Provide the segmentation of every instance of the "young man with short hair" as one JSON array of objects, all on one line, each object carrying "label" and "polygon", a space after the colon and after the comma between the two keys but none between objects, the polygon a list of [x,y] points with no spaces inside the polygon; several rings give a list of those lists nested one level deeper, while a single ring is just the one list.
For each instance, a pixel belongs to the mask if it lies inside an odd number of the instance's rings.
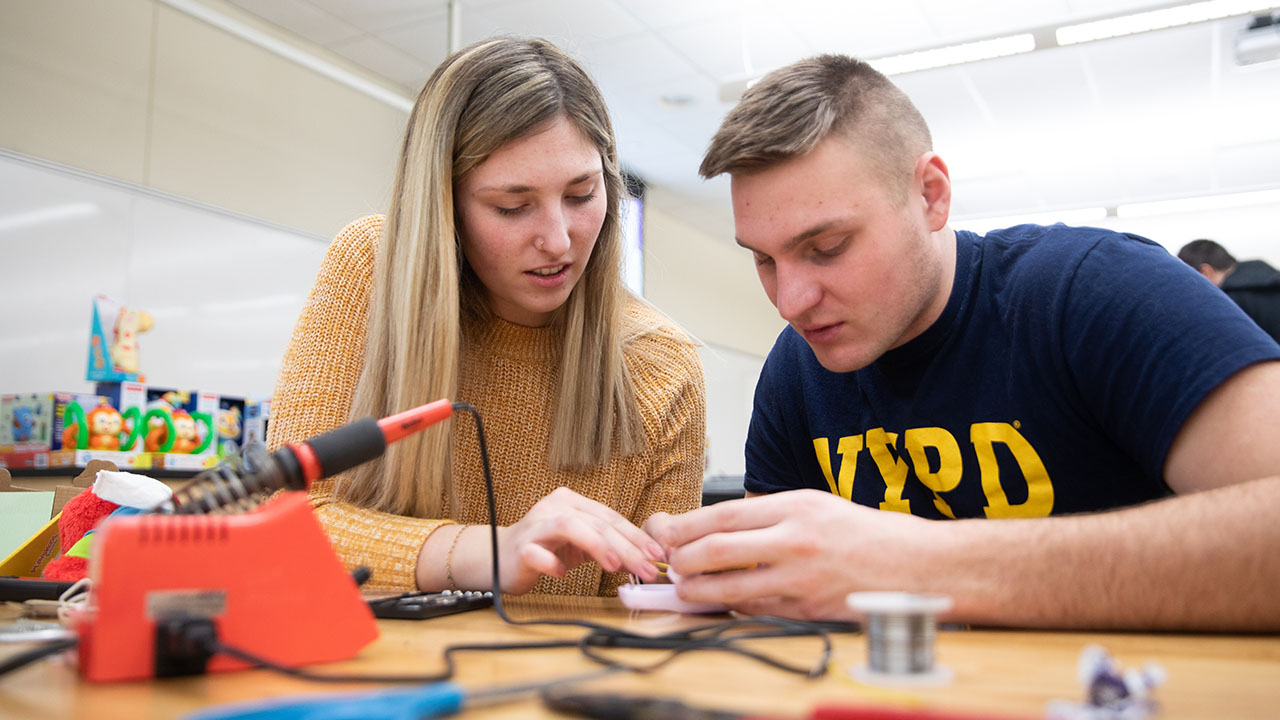
[{"label": "young man with short hair", "polygon": [[1280,564],[1273,559],[1280,542],[1280,445],[1271,437],[1280,419],[1280,348],[1223,296],[1157,245],[1140,238],[1093,228],[1021,226],[981,236],[947,227],[952,191],[947,166],[934,151],[924,119],[900,90],[864,62],[826,55],[775,71],[752,88],[726,119],[703,160],[702,175],[730,174],[737,241],[753,253],[764,289],[789,326],[778,338],[760,377],[747,444],[746,488],[751,496],[676,516],[655,516],[645,528],[669,549],[670,565],[681,574],[680,596],[693,601],[721,601],[748,612],[805,617],[845,617],[845,595],[858,589],[946,593],[955,600],[954,621],[1041,627],[1279,629]]}]

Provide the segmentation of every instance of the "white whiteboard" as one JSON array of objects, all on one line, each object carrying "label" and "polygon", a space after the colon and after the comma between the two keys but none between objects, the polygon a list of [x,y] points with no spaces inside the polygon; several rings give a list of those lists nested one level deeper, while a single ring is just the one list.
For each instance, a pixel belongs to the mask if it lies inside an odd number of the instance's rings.
[{"label": "white whiteboard", "polygon": [[139,336],[141,369],[150,385],[214,392],[226,395],[265,397],[272,392],[279,363],[329,240],[164,195],[145,189],[0,150],[0,393],[92,390],[92,384],[85,379],[92,299],[100,293],[152,314],[155,327]]},{"label": "white whiteboard", "polygon": [[745,445],[756,383],[763,365],[763,358],[719,346],[707,344],[699,348],[705,375],[708,454],[706,476],[730,476],[741,477],[745,471]]},{"label": "white whiteboard", "polygon": [[[329,240],[0,150],[0,394],[55,391],[90,392],[93,384],[85,379],[92,299],[100,293],[153,314],[156,326],[139,336],[141,368],[150,385],[264,398],[272,392],[279,363]],[[710,344],[700,348],[706,379],[709,475],[741,476],[744,470],[744,447],[754,388],[764,359]]]}]

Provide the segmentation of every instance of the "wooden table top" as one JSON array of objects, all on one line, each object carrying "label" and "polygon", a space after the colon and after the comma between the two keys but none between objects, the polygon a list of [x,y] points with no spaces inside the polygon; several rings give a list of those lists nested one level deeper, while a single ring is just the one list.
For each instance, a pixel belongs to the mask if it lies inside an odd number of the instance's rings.
[{"label": "wooden table top", "polygon": [[[938,632],[935,657],[955,676],[948,684],[933,688],[887,689],[857,684],[847,670],[866,661],[866,639],[860,634],[836,634],[829,673],[816,681],[783,672],[747,658],[716,651],[690,652],[650,675],[616,674],[582,683],[574,689],[677,697],[695,706],[803,718],[817,704],[882,704],[1029,717],[1042,716],[1050,699],[1080,700],[1083,692],[1075,677],[1079,653],[1088,643],[1104,646],[1126,668],[1154,661],[1164,666],[1168,680],[1157,691],[1163,718],[1280,718],[1280,635],[1147,634],[968,630]],[[219,703],[296,694],[367,690],[374,686],[315,684],[262,671],[225,672],[199,677],[97,685],[81,681],[69,662],[50,658],[0,679],[0,719],[172,718]],[[318,672],[425,674],[443,670],[442,649],[449,644],[519,642],[578,637],[586,631],[565,627],[507,625],[490,609],[419,621],[380,620],[381,637],[351,660],[311,668]],[[556,678],[599,668],[571,648],[458,654],[456,681],[468,689]],[[551,617],[586,618],[653,634],[708,622],[666,613],[629,613],[614,599],[525,596],[508,600],[508,610],[516,618]],[[810,665],[820,656],[818,640],[798,637],[754,640],[752,647],[796,664]],[[527,696],[517,701],[467,709],[466,718],[561,717],[544,709],[536,698]],[[658,651],[625,650],[626,657],[637,662],[658,658]],[[18,650],[18,646],[0,646],[0,660]]]}]

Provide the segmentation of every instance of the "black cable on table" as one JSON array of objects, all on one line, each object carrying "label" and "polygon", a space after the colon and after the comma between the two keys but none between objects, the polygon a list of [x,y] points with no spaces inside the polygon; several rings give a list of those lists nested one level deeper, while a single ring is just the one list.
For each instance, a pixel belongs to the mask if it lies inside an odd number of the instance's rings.
[{"label": "black cable on table", "polygon": [[0,676],[4,675],[49,656],[75,648],[78,644],[78,639],[59,640],[46,643],[13,656],[0,663]]},{"label": "black cable on table", "polygon": [[[503,604],[499,571],[498,532],[495,492],[483,423],[477,409],[468,403],[456,402],[452,409],[469,413],[475,421],[488,507],[492,554],[493,606],[503,622],[516,626],[537,625],[582,627],[591,632],[576,640],[521,643],[447,646],[444,650],[445,670],[439,673],[420,675],[397,675],[317,673],[284,665],[234,645],[222,642],[208,629],[187,639],[211,653],[221,653],[257,667],[308,681],[327,683],[373,682],[378,683],[433,683],[451,679],[455,671],[455,653],[577,647],[587,659],[609,668],[640,673],[654,672],[688,651],[715,650],[735,653],[785,671],[815,678],[826,672],[832,650],[828,624],[806,622],[774,617],[758,617],[717,622],[657,635],[645,635],[590,621],[548,618],[518,620],[509,616]],[[763,638],[809,636],[820,638],[823,650],[819,659],[811,668],[796,666],[742,646],[745,641]],[[51,655],[76,647],[76,638],[46,644],[0,662],[0,676]],[[626,663],[606,656],[601,648],[664,649],[669,653],[655,662],[643,665]],[[728,633],[752,627],[764,628],[758,632]]]},{"label": "black cable on table", "polygon": [[[502,601],[498,548],[498,530],[495,493],[483,424],[478,410],[468,403],[455,402],[452,409],[468,412],[475,421],[488,507],[490,536],[492,547],[492,589],[495,610],[501,619],[512,625],[548,625],[581,627],[592,631],[577,643],[583,654],[594,662],[639,673],[653,672],[685,652],[696,650],[713,649],[736,653],[758,660],[778,669],[814,678],[826,673],[833,647],[825,625],[774,617],[760,617],[724,621],[659,635],[644,635],[589,621],[548,618],[544,619],[516,620],[508,615]],[[813,635],[821,640],[823,648],[820,658],[812,667],[802,668],[738,646],[740,642],[757,638]],[[642,647],[670,650],[670,655],[656,662],[646,665],[634,665],[607,658],[591,648],[608,646],[619,647]],[[751,627],[765,627],[771,629],[761,633],[744,633],[727,636],[726,632]]]}]

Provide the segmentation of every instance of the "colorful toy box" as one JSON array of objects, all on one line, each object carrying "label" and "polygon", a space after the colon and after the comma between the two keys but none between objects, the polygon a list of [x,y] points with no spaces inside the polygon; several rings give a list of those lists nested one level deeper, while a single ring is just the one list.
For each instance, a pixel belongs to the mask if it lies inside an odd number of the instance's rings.
[{"label": "colorful toy box", "polygon": [[244,404],[243,399],[204,392],[152,387],[134,382],[99,383],[96,390],[109,398],[126,413],[132,413],[134,407],[144,420],[145,428],[142,432],[142,449],[151,454],[153,467],[176,470],[197,470],[215,466],[219,458],[236,452],[242,440]]},{"label": "colorful toy box", "polygon": [[224,396],[220,396],[218,405],[219,409],[214,416],[214,427],[217,437],[217,454],[220,459],[225,459],[231,456],[236,456],[245,441],[245,415],[247,411],[247,401],[239,398]]},{"label": "colorful toy box", "polygon": [[266,442],[271,403],[271,397],[260,400],[247,400],[245,406],[244,443],[252,442],[265,446]]},{"label": "colorful toy box", "polygon": [[[20,442],[0,442],[0,466],[15,468],[69,467],[76,464],[76,454],[80,449],[88,450],[92,440],[113,435],[117,448],[125,428],[125,421],[106,397],[98,395],[56,392],[21,395],[7,395],[0,399],[0,417],[9,416],[6,426],[10,426],[9,439],[26,438]],[[27,410],[33,414],[36,432],[31,434],[23,430]],[[121,458],[121,466],[140,467]],[[18,427],[11,426],[16,420]]]},{"label": "colorful toy box", "polygon": [[153,469],[196,471],[212,467],[221,459],[237,452],[243,441],[244,400],[236,397],[226,397],[213,393],[156,388],[138,382],[98,383],[96,394],[54,393],[0,396],[0,419],[5,420],[0,432],[0,467],[33,468],[83,467],[92,459],[108,460],[122,469],[142,470]]},{"label": "colorful toy box", "polygon": [[12,394],[0,395],[0,453],[28,452],[35,450],[45,450],[49,449],[52,430],[53,397],[51,393],[33,394]]},{"label": "colorful toy box", "polygon": [[152,317],[146,312],[126,307],[119,302],[103,295],[99,295],[94,298],[91,320],[86,379],[103,382],[121,382],[138,381],[146,379],[140,374],[138,342],[138,334],[149,330],[153,323]]}]

